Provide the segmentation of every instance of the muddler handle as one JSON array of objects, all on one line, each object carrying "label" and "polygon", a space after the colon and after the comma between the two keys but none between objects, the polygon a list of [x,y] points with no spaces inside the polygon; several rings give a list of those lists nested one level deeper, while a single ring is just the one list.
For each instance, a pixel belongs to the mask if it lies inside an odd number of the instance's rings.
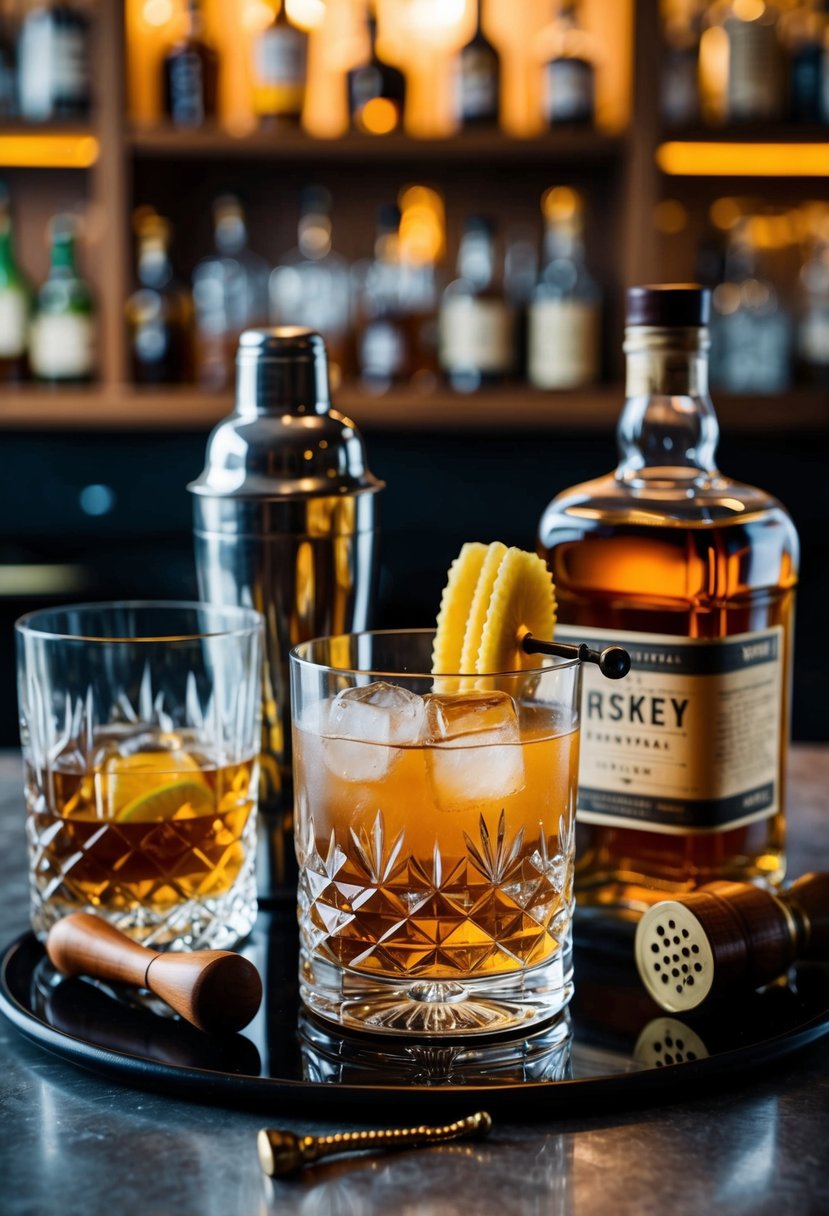
[{"label": "muddler handle", "polygon": [[156,952],[139,945],[103,919],[87,913],[76,913],[64,917],[53,926],[47,937],[46,948],[49,958],[58,971],[67,976],[83,975],[149,989],[182,1017],[201,1029],[213,1033],[224,1033],[240,1030],[250,1022],[261,1004],[262,986],[257,969],[246,959],[231,951]]}]

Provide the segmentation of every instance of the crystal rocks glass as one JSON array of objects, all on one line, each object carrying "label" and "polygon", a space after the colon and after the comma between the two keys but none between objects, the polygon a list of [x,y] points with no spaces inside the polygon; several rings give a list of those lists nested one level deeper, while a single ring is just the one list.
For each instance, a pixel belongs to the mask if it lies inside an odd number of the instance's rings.
[{"label": "crystal rocks glass", "polygon": [[348,1029],[427,1036],[466,1035],[525,1029],[559,1014],[572,996],[572,911],[580,669],[578,661],[547,659],[534,670],[485,676],[431,676],[432,632],[411,631],[360,634],[309,641],[295,648],[291,655],[295,772],[295,838],[299,866],[300,992],[307,1009]]},{"label": "crystal rocks glass", "polygon": [[143,944],[181,949],[231,946],[249,932],[256,916],[255,855],[261,684],[262,618],[253,610],[184,603],[128,602],[47,609],[24,616],[16,625],[18,692],[26,790],[32,925],[41,938],[60,916],[77,911],[95,912]]}]

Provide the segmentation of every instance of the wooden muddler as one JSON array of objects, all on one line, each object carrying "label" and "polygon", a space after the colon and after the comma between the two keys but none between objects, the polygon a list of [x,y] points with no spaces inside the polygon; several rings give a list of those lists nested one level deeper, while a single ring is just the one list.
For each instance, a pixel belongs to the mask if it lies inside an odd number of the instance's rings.
[{"label": "wooden muddler", "polygon": [[85,976],[149,989],[183,1018],[202,1030],[213,1033],[226,1033],[240,1030],[249,1023],[259,1008],[262,996],[262,985],[257,969],[246,959],[231,951],[155,952],[136,943],[107,922],[91,914],[75,913],[62,918],[50,930],[46,943],[47,954],[58,971],[67,976]]}]

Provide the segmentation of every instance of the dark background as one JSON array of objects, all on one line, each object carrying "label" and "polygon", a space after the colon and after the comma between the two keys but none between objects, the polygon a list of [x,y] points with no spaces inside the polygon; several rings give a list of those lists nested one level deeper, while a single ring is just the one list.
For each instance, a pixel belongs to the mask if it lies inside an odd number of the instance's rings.
[{"label": "dark background", "polygon": [[[13,621],[25,611],[70,599],[139,598],[196,598],[191,532],[191,499],[185,487],[202,469],[207,433],[73,431],[69,420],[65,431],[4,432],[0,486],[0,684],[9,694],[0,707],[0,746],[17,744],[17,717],[14,690]],[[533,548],[537,521],[547,501],[566,486],[603,473],[616,464],[612,432],[479,433],[371,431],[365,435],[371,469],[388,483],[382,502],[382,567],[377,625],[414,626],[433,624],[448,565],[465,540],[496,540]],[[825,627],[829,597],[829,435],[800,431],[788,434],[726,435],[720,444],[719,463],[724,472],[776,494],[791,511],[801,535],[802,567],[797,613],[793,734],[797,740],[829,739],[825,696],[829,675]],[[4,566],[31,563],[68,565],[75,587],[39,597],[15,586]],[[95,518],[83,512],[80,495],[88,485],[105,485],[113,491],[113,507]],[[781,423],[785,426],[785,399],[780,399]]]}]

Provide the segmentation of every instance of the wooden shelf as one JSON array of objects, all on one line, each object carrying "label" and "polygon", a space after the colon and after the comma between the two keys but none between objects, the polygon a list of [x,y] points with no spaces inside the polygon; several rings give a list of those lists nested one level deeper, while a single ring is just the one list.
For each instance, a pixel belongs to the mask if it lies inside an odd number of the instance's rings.
[{"label": "wooden shelf", "polygon": [[[624,396],[622,385],[602,386],[579,391],[552,393],[516,385],[464,395],[442,388],[430,393],[406,387],[376,397],[354,387],[345,387],[335,395],[335,407],[367,430],[424,431],[472,430],[485,431],[602,431],[614,428]],[[0,430],[207,430],[233,408],[230,394],[210,395],[187,386],[140,390],[133,387],[45,389],[33,385],[5,390],[0,398]],[[715,395],[717,412],[723,432],[778,432],[785,423],[786,432],[825,430],[829,424],[829,393],[797,387],[782,395],[766,397]]]},{"label": "wooden shelf", "polygon": [[497,157],[499,162],[528,163],[551,163],[564,160],[574,163],[606,163],[622,158],[626,138],[594,130],[563,129],[527,139],[516,139],[497,131],[471,131],[443,139],[419,139],[400,134],[374,137],[351,133],[332,139],[313,138],[300,131],[255,131],[239,137],[219,128],[184,131],[169,127],[135,128],[128,136],[128,144],[135,156],[141,158],[214,159],[237,158],[296,161],[378,162],[455,161],[460,163],[483,162]]},{"label": "wooden shelf", "polygon": [[829,144],[829,125],[808,125],[789,123],[769,123],[763,124],[730,124],[722,126],[708,126],[698,123],[689,126],[671,127],[661,130],[661,141],[748,143],[777,144],[793,143],[798,144]]}]

